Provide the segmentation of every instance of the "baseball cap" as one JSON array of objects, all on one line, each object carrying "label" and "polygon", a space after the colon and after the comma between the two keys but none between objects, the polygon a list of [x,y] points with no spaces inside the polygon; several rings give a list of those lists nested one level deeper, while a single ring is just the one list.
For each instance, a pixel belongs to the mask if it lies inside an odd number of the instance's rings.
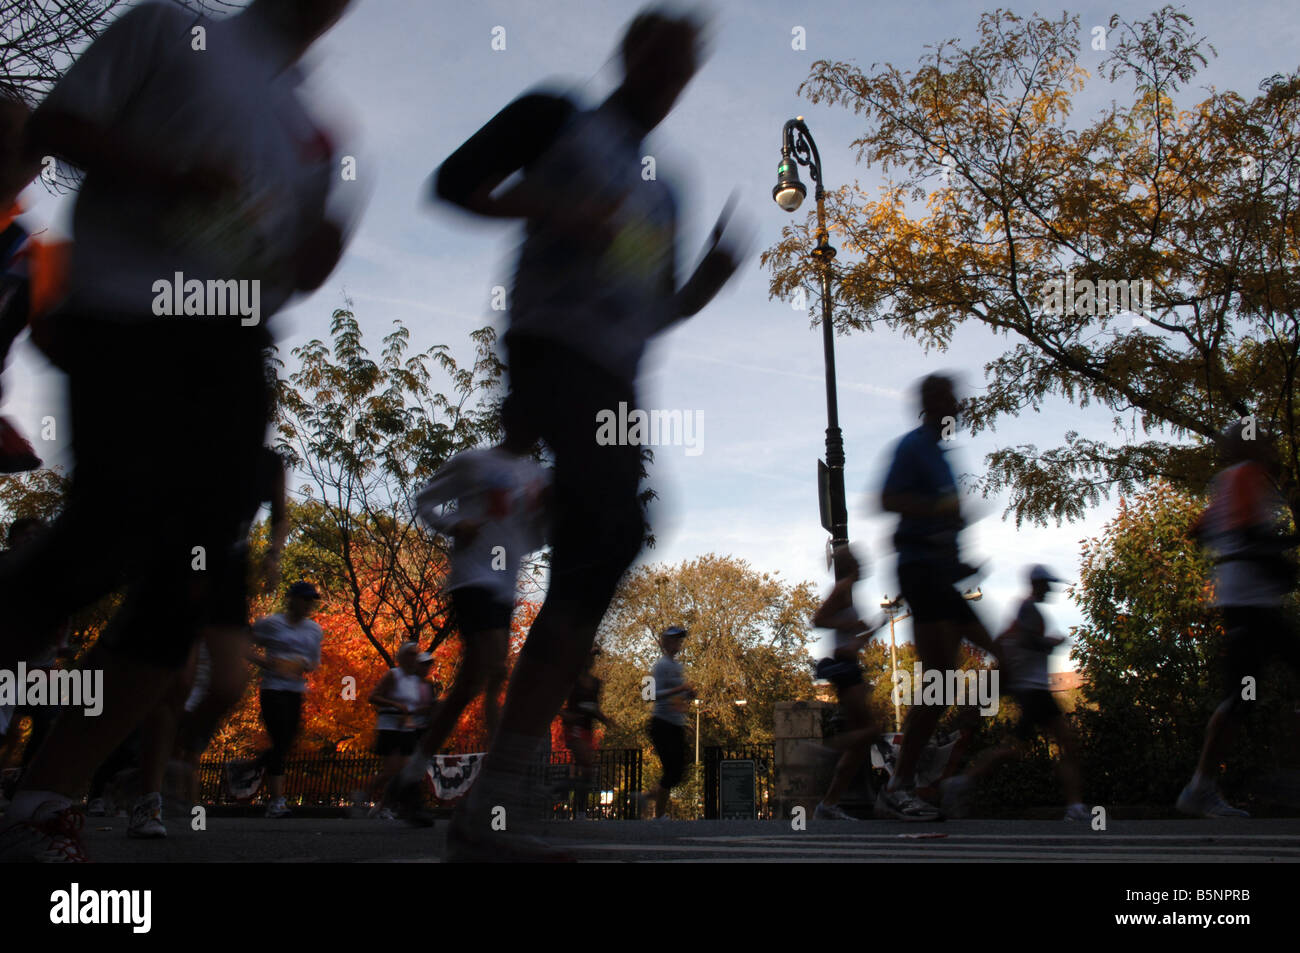
[{"label": "baseball cap", "polygon": [[434,658],[433,652],[421,652],[417,657],[417,661],[421,663],[427,663],[432,661]]},{"label": "baseball cap", "polygon": [[310,583],[305,581],[300,581],[292,584],[288,590],[289,597],[298,597],[316,600],[320,599],[319,591]]},{"label": "baseball cap", "polygon": [[664,637],[683,638],[687,635],[687,630],[679,626],[673,626],[664,630],[662,634]]},{"label": "baseball cap", "polygon": [[1052,572],[1045,566],[1041,564],[1036,564],[1029,570],[1029,577],[1030,581],[1061,582],[1063,580]]}]

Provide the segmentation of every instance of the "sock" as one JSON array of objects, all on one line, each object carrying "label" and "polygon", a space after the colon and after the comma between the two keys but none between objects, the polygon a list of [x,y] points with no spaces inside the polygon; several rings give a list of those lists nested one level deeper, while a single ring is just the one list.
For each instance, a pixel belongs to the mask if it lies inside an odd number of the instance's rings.
[{"label": "sock", "polygon": [[902,790],[908,790],[914,788],[915,784],[914,779],[910,779],[905,783],[898,774],[894,774],[891,778],[886,787],[887,790],[892,792]]},{"label": "sock", "polygon": [[1194,791],[1199,791],[1208,786],[1208,780],[1199,769],[1194,774],[1189,785]]},{"label": "sock", "polygon": [[6,815],[6,821],[21,821],[32,820],[40,809],[48,803],[53,802],[50,808],[40,811],[42,819],[50,814],[71,806],[72,800],[57,792],[46,790],[21,790],[15,793]]},{"label": "sock", "polygon": [[1085,806],[1082,802],[1075,802],[1067,806],[1067,810],[1071,810],[1075,808],[1078,808],[1085,811],[1087,810]]}]

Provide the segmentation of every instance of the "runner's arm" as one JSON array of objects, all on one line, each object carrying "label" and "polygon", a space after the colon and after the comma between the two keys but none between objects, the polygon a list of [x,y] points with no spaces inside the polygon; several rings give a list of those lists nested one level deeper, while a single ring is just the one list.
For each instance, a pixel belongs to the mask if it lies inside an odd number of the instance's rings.
[{"label": "runner's arm", "polygon": [[431,197],[452,203],[468,211],[490,218],[535,219],[548,216],[558,198],[527,187],[517,186],[498,196],[491,195],[511,175],[531,164],[545,152],[574,111],[574,105],[564,97],[535,93],[523,96],[508,105],[446,159],[431,179]]}]

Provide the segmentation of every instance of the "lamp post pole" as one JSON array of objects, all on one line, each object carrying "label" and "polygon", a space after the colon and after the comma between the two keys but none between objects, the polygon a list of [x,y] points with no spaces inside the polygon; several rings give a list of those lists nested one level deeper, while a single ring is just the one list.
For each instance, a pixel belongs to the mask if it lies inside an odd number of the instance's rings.
[{"label": "lamp post pole", "polygon": [[836,255],[836,249],[829,244],[825,210],[822,167],[816,145],[801,116],[785,123],[783,131],[782,157],[778,169],[778,182],[773,191],[774,200],[786,211],[795,212],[806,195],[806,189],[798,179],[797,165],[806,165],[815,184],[815,199],[817,207],[817,243],[812,253],[818,264],[822,301],[822,323],[827,411],[826,458],[824,466],[819,466],[819,500],[821,504],[823,525],[831,535],[832,547],[848,543],[846,495],[844,484],[845,456],[843,438],[838,419],[831,281],[831,263]]}]

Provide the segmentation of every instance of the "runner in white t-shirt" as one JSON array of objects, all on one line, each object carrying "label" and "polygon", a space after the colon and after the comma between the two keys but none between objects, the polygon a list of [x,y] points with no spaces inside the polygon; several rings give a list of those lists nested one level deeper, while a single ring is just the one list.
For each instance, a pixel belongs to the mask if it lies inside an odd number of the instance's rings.
[{"label": "runner in white t-shirt", "polygon": [[394,795],[404,816],[413,823],[426,824],[430,819],[416,808],[419,785],[429,758],[437,754],[453,731],[463,711],[481,693],[489,740],[498,728],[500,694],[505,682],[510,627],[522,559],[545,545],[548,515],[549,473],[520,448],[502,446],[463,452],[450,459],[417,497],[417,512],[423,522],[454,539],[448,587],[464,653],[455,681],[420,740],[418,753],[404,767]]},{"label": "runner in white t-shirt", "polygon": [[370,696],[369,702],[377,711],[375,753],[384,759],[381,769],[369,782],[368,791],[376,796],[369,816],[390,821],[394,816],[383,795],[388,782],[395,777],[415,751],[417,740],[414,719],[426,716],[428,711],[427,686],[421,671],[421,654],[417,642],[405,642],[399,648],[396,659],[397,665],[387,671]]},{"label": "runner in white t-shirt", "polygon": [[998,640],[1000,689],[1014,698],[1022,713],[1011,740],[981,753],[966,772],[943,781],[940,786],[944,811],[947,816],[961,816],[966,810],[975,785],[999,764],[1022,756],[1027,746],[1043,730],[1057,741],[1060,751],[1058,765],[1067,805],[1064,819],[1068,821],[1090,821],[1091,814],[1082,802],[1082,785],[1077,744],[1062,711],[1052,695],[1048,670],[1048,659],[1052,651],[1064,643],[1064,637],[1046,636],[1046,624],[1038,605],[1045,600],[1059,578],[1043,565],[1034,565],[1029,572],[1030,594],[1021,604],[1014,622]]},{"label": "runner in white t-shirt", "polygon": [[259,698],[263,721],[272,745],[247,766],[232,766],[232,787],[243,786],[245,774],[265,769],[270,796],[266,816],[274,819],[290,816],[285,797],[285,763],[299,733],[303,696],[307,689],[307,674],[320,666],[323,631],[310,617],[319,601],[319,593],[310,583],[299,581],[288,588],[286,611],[259,619],[252,628],[252,642],[263,650],[262,654],[250,654],[249,659],[263,669]]}]

